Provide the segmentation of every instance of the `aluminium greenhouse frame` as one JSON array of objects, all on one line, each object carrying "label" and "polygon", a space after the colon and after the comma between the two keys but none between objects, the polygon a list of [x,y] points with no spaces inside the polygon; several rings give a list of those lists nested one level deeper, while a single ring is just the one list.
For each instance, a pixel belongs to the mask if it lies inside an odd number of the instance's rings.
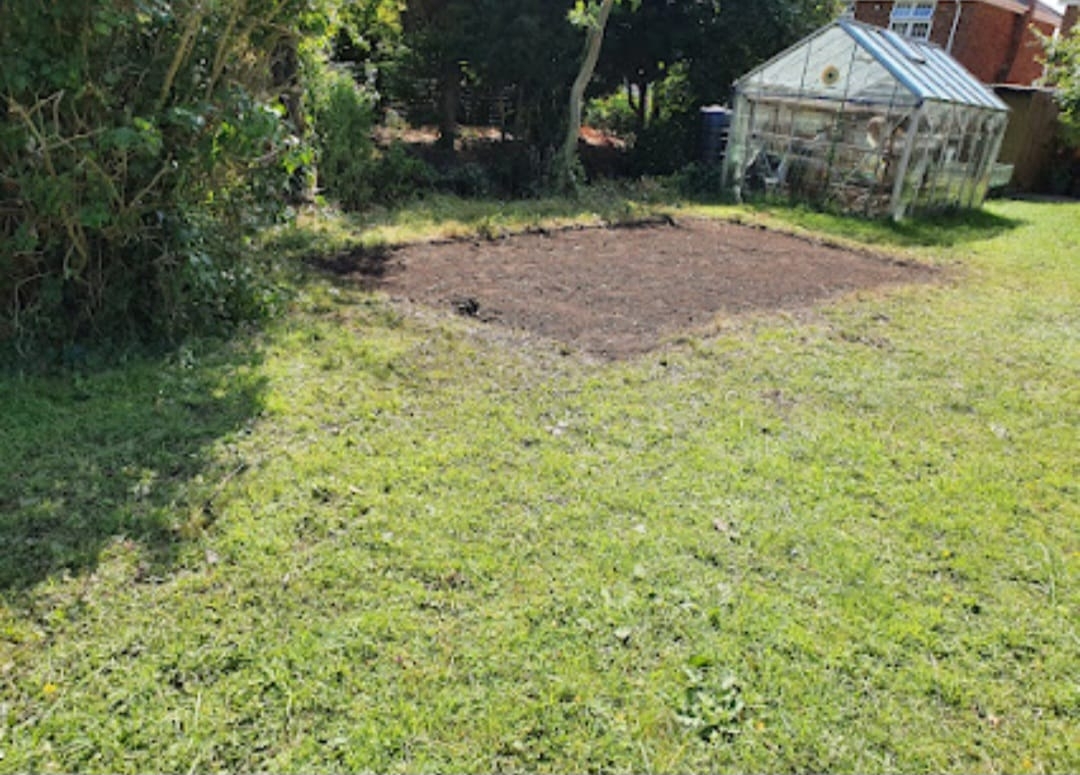
[{"label": "aluminium greenhouse frame", "polygon": [[936,45],[903,38],[895,33],[850,20],[840,20],[820,30],[737,81],[735,115],[725,159],[724,180],[738,198],[755,193],[770,193],[832,206],[849,212],[900,219],[913,212],[980,207],[986,196],[1007,124],[1008,108],[997,96]]}]

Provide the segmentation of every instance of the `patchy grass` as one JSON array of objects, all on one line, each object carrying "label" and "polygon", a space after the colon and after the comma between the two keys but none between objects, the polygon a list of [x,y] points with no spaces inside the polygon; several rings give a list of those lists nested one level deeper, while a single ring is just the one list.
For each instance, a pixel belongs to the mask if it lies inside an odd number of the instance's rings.
[{"label": "patchy grass", "polygon": [[1080,709],[1077,569],[1080,557],[1080,206],[996,202],[960,236],[933,225],[897,237],[894,227],[774,210],[724,213],[889,246],[959,267],[950,284],[857,296],[808,316],[762,316],[723,322],[717,335],[625,364],[587,365],[469,322],[433,315],[404,316],[380,298],[310,280],[289,317],[242,349],[201,348],[168,362],[73,378],[4,378],[0,426],[0,771],[496,771],[1076,771]]},{"label": "patchy grass", "polygon": [[325,255],[363,248],[475,237],[491,239],[539,227],[551,228],[618,224],[639,219],[670,208],[670,196],[658,183],[647,181],[633,184],[608,184],[584,190],[578,197],[509,201],[486,199],[462,199],[452,196],[435,194],[404,207],[392,209],[377,209],[363,213],[344,213],[332,207],[315,207],[301,213],[294,224],[270,234],[268,242],[276,250],[298,255],[314,253]]}]

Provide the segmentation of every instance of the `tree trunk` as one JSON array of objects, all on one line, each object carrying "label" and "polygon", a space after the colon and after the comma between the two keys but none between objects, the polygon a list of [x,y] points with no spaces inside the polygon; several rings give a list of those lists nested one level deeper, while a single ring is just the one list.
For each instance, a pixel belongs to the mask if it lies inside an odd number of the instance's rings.
[{"label": "tree trunk", "polygon": [[577,146],[581,128],[584,95],[595,70],[601,50],[607,21],[615,0],[602,0],[597,20],[594,26],[590,27],[586,41],[585,54],[581,67],[572,87],[569,106],[570,112],[565,139],[557,161],[555,177],[561,187],[567,188],[573,185],[574,169],[577,158]]},{"label": "tree trunk", "polygon": [[438,147],[449,154],[453,155],[458,126],[458,108],[461,96],[461,70],[459,62],[446,64],[441,75],[439,85],[439,132]]}]

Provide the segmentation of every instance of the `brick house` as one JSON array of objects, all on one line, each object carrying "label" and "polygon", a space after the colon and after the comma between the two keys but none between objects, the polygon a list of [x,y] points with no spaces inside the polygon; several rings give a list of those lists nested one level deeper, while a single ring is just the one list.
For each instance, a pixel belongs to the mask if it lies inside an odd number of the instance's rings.
[{"label": "brick house", "polygon": [[1042,49],[1040,42],[1033,29],[1051,37],[1075,20],[1077,8],[1071,1],[1064,16],[1052,7],[1037,0],[855,0],[849,4],[850,13],[859,21],[890,29],[913,38],[932,41],[948,51],[973,74],[985,83],[1031,85],[1042,75],[1043,69],[1038,59]]}]

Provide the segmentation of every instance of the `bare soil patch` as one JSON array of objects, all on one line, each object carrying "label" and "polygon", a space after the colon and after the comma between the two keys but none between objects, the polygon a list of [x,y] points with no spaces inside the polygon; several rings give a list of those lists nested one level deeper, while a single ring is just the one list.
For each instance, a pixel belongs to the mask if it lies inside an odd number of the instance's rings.
[{"label": "bare soil patch", "polygon": [[404,247],[377,254],[357,252],[319,263],[322,267],[398,299],[439,308],[540,335],[601,358],[622,359],[645,353],[679,334],[707,328],[719,317],[766,311],[802,309],[859,289],[928,282],[940,273],[931,267],[845,249],[758,228],[708,220],[687,219],[671,224],[529,233],[497,240],[423,244]]}]

